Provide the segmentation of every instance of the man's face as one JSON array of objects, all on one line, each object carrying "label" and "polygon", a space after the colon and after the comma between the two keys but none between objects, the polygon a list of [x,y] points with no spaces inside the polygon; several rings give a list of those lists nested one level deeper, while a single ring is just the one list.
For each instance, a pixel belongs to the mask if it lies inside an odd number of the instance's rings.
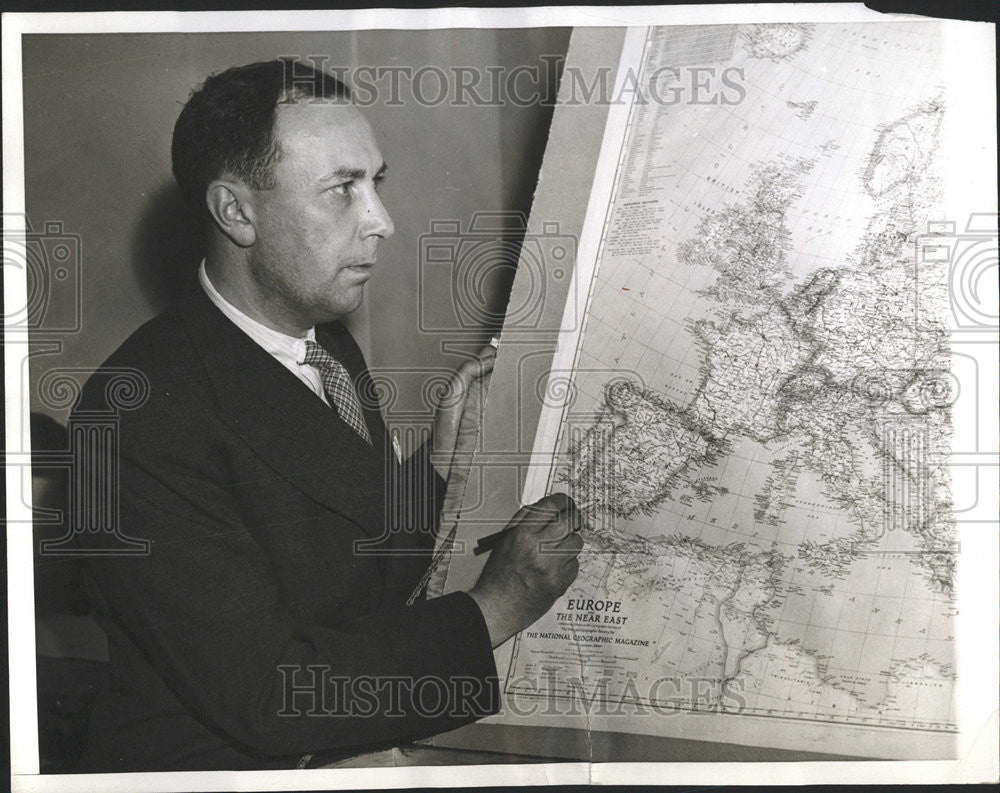
[{"label": "man's face", "polygon": [[363,286],[371,274],[378,242],[392,234],[394,226],[376,191],[386,166],[367,122],[354,106],[331,101],[305,102],[278,107],[274,132],[280,153],[273,167],[274,189],[253,191],[255,242],[248,250],[251,275],[272,309],[287,324],[305,328],[340,317],[357,309],[363,298]]}]

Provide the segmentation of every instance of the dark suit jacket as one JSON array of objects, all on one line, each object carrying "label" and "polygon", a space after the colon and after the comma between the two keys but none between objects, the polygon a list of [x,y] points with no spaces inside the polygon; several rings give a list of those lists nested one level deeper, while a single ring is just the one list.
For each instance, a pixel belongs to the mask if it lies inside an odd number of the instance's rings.
[{"label": "dark suit jacket", "polygon": [[[427,565],[432,538],[425,514],[436,514],[439,499],[426,491],[444,489],[421,452],[402,467],[394,460],[378,409],[365,410],[374,446],[368,446],[309,389],[219,312],[199,288],[186,300],[141,327],[111,357],[83,390],[76,413],[106,407],[106,372],[132,366],[148,379],[151,395],[139,408],[120,412],[120,529],[127,535],[152,541],[149,554],[88,558],[102,624],[110,634],[111,686],[95,707],[88,770],[167,770],[293,766],[306,753],[341,756],[446,731],[498,709],[496,673],[487,628],[475,601],[462,592],[405,607],[406,598]],[[345,329],[338,322],[317,330],[317,339],[356,376],[365,372],[362,354]],[[386,483],[396,476],[433,503],[406,498]],[[355,542],[375,540],[375,553],[360,553]],[[94,535],[80,534],[78,543],[96,547]]]}]

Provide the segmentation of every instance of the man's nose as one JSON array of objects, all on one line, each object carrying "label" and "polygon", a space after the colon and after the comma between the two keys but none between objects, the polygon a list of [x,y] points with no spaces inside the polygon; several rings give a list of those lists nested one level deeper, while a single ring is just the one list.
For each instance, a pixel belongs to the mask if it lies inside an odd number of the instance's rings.
[{"label": "man's nose", "polygon": [[365,209],[364,226],[366,236],[374,235],[384,239],[390,237],[394,232],[394,224],[389,214],[377,193],[372,191],[369,200]]}]

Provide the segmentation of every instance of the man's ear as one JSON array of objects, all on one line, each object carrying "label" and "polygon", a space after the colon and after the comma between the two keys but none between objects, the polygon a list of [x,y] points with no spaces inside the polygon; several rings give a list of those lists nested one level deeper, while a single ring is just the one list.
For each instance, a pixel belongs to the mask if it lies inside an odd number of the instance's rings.
[{"label": "man's ear", "polygon": [[208,211],[214,223],[233,243],[242,248],[251,247],[256,240],[256,232],[253,222],[253,215],[250,192],[241,180],[234,178],[221,178],[210,183],[206,192],[206,202]]}]

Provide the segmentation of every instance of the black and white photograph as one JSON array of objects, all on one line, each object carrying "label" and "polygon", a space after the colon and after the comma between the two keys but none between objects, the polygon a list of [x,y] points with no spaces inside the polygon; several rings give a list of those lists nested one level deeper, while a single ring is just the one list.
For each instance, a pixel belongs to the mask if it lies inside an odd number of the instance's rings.
[{"label": "black and white photograph", "polygon": [[998,782],[1000,441],[995,18],[878,10],[856,3],[389,10],[3,13],[5,458],[12,790],[283,790],[575,784],[860,784]]}]

